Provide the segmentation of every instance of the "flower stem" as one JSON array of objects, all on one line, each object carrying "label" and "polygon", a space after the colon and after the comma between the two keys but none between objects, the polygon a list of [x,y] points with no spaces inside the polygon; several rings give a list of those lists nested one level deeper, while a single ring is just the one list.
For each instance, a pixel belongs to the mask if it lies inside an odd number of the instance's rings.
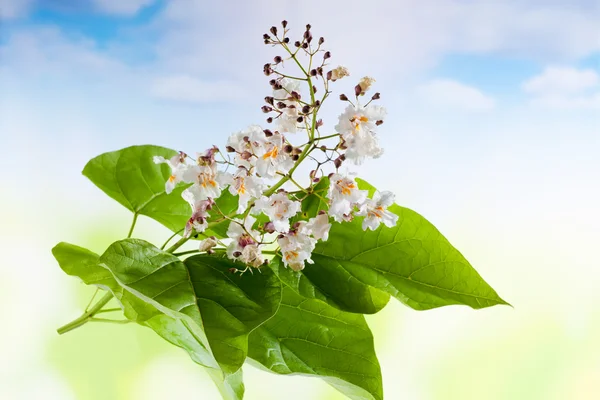
[{"label": "flower stem", "polygon": [[113,294],[111,292],[107,292],[96,304],[78,318],[65,325],[56,330],[61,335],[79,327],[92,320],[93,317],[113,298]]},{"label": "flower stem", "polygon": [[138,215],[137,213],[134,213],[134,216],[132,222],[127,238],[131,238],[132,235],[137,221]]}]

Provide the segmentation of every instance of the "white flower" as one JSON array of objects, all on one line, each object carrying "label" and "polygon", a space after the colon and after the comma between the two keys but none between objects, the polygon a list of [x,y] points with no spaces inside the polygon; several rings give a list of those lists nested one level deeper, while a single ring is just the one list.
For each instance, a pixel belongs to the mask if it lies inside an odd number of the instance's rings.
[{"label": "white flower", "polygon": [[242,131],[236,132],[229,136],[227,146],[233,148],[236,153],[235,160],[235,165],[239,167],[242,166],[249,169],[253,166],[256,160],[254,156],[254,146],[263,141],[265,136],[262,128],[257,125],[252,125]]},{"label": "white flower", "polygon": [[311,256],[313,250],[314,250],[317,240],[309,236],[306,230],[306,222],[302,221],[297,224],[296,229],[277,239],[282,252],[282,258],[284,265],[289,267],[295,271],[301,271],[305,266],[305,262],[312,263]]},{"label": "white flower", "polygon": [[168,159],[168,160],[161,156],[154,156],[153,159],[154,163],[158,164],[165,163],[169,165],[171,169],[171,174],[165,184],[165,190],[167,194],[170,194],[178,183],[183,182],[190,182],[193,180],[194,172],[194,165],[186,164],[185,161],[186,153],[180,153]]},{"label": "white flower", "polygon": [[282,114],[276,119],[278,131],[283,133],[287,132],[292,133],[296,133],[298,128],[297,118],[299,117],[298,110],[300,106],[297,100],[290,96],[292,92],[300,93],[300,82],[295,80],[285,78],[278,81],[282,85],[282,89],[274,90],[273,95],[276,103],[282,102],[288,106],[293,106],[292,108],[288,107],[282,110]]},{"label": "white flower", "polygon": [[257,214],[261,212],[268,216],[273,224],[275,230],[282,233],[288,232],[290,228],[289,218],[295,215],[300,211],[301,203],[297,201],[290,200],[286,192],[278,192],[269,197],[262,196],[259,200],[257,200],[253,209],[253,213]]},{"label": "white flower", "polygon": [[262,179],[255,176],[249,175],[248,170],[242,167],[233,175],[232,182],[229,187],[229,190],[232,195],[239,195],[239,203],[237,213],[242,213],[246,208],[249,201],[254,198],[259,198],[266,187],[266,185]]},{"label": "white flower", "polygon": [[336,131],[341,134],[347,148],[346,155],[347,159],[359,164],[367,157],[376,158],[383,154],[383,149],[379,146],[375,131],[377,124],[385,118],[386,111],[384,107],[372,105],[365,107],[360,106],[348,105],[343,114],[340,115],[339,122],[335,127]]},{"label": "white flower", "polygon": [[328,196],[330,200],[329,214],[338,222],[347,221],[350,217],[355,205],[365,202],[367,191],[359,190],[355,180],[337,173],[330,176],[330,184]]},{"label": "white flower", "polygon": [[254,151],[257,157],[256,166],[256,171],[259,176],[266,178],[274,178],[277,172],[285,174],[293,167],[294,163],[289,154],[285,153],[283,149],[284,145],[284,139],[282,135],[278,133],[274,133],[272,136],[268,137],[265,136],[263,140]]},{"label": "white flower", "polygon": [[338,66],[338,67],[332,70],[331,73],[331,80],[334,81],[339,80],[337,79],[342,79],[343,77],[350,76],[350,74],[347,68],[342,66]]},{"label": "white flower", "polygon": [[255,218],[248,216],[244,222],[238,219],[233,220],[229,226],[227,236],[233,239],[226,251],[227,254],[230,259],[238,260],[246,264],[258,267],[264,263],[264,257],[261,252],[261,246],[256,241],[259,237],[260,233],[252,228],[256,220]]},{"label": "white flower", "polygon": [[306,225],[306,230],[315,238],[320,240],[327,241],[329,235],[329,231],[332,225],[329,221],[329,217],[326,212],[322,212],[315,217],[310,219]]},{"label": "white flower", "polygon": [[217,239],[213,236],[212,236],[200,241],[199,246],[199,250],[202,252],[211,252],[212,248],[216,246],[218,243]]},{"label": "white flower", "polygon": [[361,90],[361,95],[364,95],[375,81],[375,79],[371,77],[367,76],[365,76],[360,80],[358,85],[360,86]]},{"label": "white flower", "polygon": [[208,225],[207,219],[210,216],[207,211],[210,210],[214,202],[211,198],[207,199],[197,200],[192,197],[188,196],[183,196],[190,204],[192,208],[192,215],[186,224],[184,236],[187,237],[191,236],[193,231],[199,232],[203,232],[207,229]]},{"label": "white flower", "polygon": [[391,227],[395,226],[399,217],[394,213],[387,210],[387,207],[391,206],[394,202],[395,197],[393,193],[388,191],[376,192],[373,197],[373,199],[366,199],[364,203],[361,205],[359,210],[356,215],[365,217],[363,221],[362,228],[366,231],[367,229],[374,230],[383,222],[386,226]]},{"label": "white flower", "polygon": [[196,166],[194,184],[185,190],[182,195],[187,201],[197,201],[204,200],[208,198],[218,198],[221,194],[222,188],[231,182],[231,174],[216,170],[216,164],[211,166]]},{"label": "white flower", "polygon": [[252,240],[257,239],[260,235],[260,233],[252,228],[255,222],[256,222],[256,218],[249,216],[243,221],[239,219],[233,219],[228,227],[227,236],[235,241],[238,241],[245,237],[244,241],[245,240]]}]

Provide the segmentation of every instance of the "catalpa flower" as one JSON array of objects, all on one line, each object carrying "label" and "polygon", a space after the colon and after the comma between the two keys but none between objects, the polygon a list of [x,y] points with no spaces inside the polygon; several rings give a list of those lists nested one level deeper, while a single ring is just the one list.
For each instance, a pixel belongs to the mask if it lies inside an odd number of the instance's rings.
[{"label": "catalpa flower", "polygon": [[339,122],[335,127],[336,131],[341,134],[347,148],[346,154],[346,158],[360,165],[366,157],[377,158],[383,153],[383,149],[379,146],[375,131],[377,125],[382,123],[386,111],[383,107],[371,105],[364,107],[360,106],[348,105],[344,113],[340,115]]},{"label": "catalpa flower", "polygon": [[204,200],[208,198],[219,198],[223,187],[231,182],[231,175],[225,172],[216,170],[216,165],[211,166],[197,166],[195,179],[194,180],[194,184],[185,190],[186,196],[190,196],[197,201]]},{"label": "catalpa flower", "polygon": [[256,166],[256,171],[259,176],[266,178],[274,178],[278,172],[285,174],[293,167],[294,162],[290,156],[283,150],[284,144],[284,139],[282,135],[276,132],[271,136],[267,138],[264,134],[262,141],[258,143],[258,147],[254,150],[257,157]]},{"label": "catalpa flower", "polygon": [[311,254],[315,247],[317,240],[309,236],[309,231],[307,230],[305,220],[297,223],[294,229],[288,233],[278,238],[277,240],[282,252],[282,259],[285,266],[290,268],[295,271],[299,271],[305,268],[305,262],[312,263]]},{"label": "catalpa flower", "polygon": [[165,184],[165,190],[167,194],[170,194],[178,183],[183,182],[192,182],[194,178],[194,165],[187,164],[185,163],[186,153],[181,152],[167,160],[161,156],[154,156],[153,159],[154,163],[158,164],[165,163],[169,165],[171,169],[171,174]]},{"label": "catalpa flower", "polygon": [[283,233],[289,231],[290,227],[289,219],[300,211],[301,203],[297,201],[290,200],[285,192],[281,191],[269,197],[264,196],[257,200],[252,213],[257,214],[261,212],[268,216],[273,224],[274,230]]},{"label": "catalpa flower", "polygon": [[254,198],[258,198],[261,196],[267,185],[265,184],[263,179],[249,174],[246,168],[241,167],[233,176],[232,181],[229,187],[229,190],[232,195],[239,195],[239,203],[237,213],[240,214],[246,209],[249,201]]},{"label": "catalpa flower", "polygon": [[260,233],[252,228],[257,219],[249,216],[244,221],[237,219],[232,220],[227,231],[227,236],[233,240],[226,249],[227,256],[231,259],[238,260],[244,263],[257,267],[264,263],[264,257],[261,252],[261,246],[257,241],[260,237]]},{"label": "catalpa flower", "polygon": [[258,146],[258,143],[264,141],[264,133],[262,128],[257,125],[252,125],[242,131],[236,132],[229,136],[227,144],[228,149],[235,151],[236,153],[234,162],[236,166],[250,169],[254,166],[256,159],[254,155],[254,150],[255,146]]},{"label": "catalpa flower", "polygon": [[391,192],[387,191],[375,192],[373,199],[366,199],[360,208],[356,215],[365,217],[363,221],[362,228],[366,231],[367,229],[374,230],[382,223],[388,227],[396,226],[399,216],[396,214],[386,209],[393,204],[396,196]]},{"label": "catalpa flower", "polygon": [[330,184],[328,196],[330,200],[329,214],[333,217],[335,221],[340,222],[351,220],[351,214],[355,206],[364,202],[367,192],[359,189],[355,181],[350,177],[335,173],[330,176]]},{"label": "catalpa flower", "polygon": [[325,211],[321,211],[317,216],[309,220],[306,226],[306,230],[311,233],[312,236],[318,240],[327,241],[329,235],[329,231],[332,225],[329,221],[329,217]]},{"label": "catalpa flower", "polygon": [[210,210],[214,202],[211,198],[199,200],[193,197],[191,192],[184,191],[181,196],[187,201],[188,201],[192,208],[192,215],[186,224],[185,228],[184,237],[190,237],[194,231],[199,233],[203,232],[207,229],[208,225],[207,219],[209,218],[208,210]]}]

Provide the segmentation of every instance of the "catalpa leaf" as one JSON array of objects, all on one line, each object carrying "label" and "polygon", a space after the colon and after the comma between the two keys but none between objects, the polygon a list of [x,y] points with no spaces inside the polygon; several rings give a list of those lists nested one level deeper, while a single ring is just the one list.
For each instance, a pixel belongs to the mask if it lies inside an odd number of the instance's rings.
[{"label": "catalpa leaf", "polygon": [[319,300],[304,298],[288,287],[284,287],[281,305],[276,315],[250,334],[250,343],[249,356],[272,372],[280,374],[299,374],[320,377],[350,398],[376,400],[382,399],[382,380],[380,368],[374,349],[372,334],[362,315],[343,312]]},{"label": "catalpa leaf", "polygon": [[[180,196],[188,185],[181,184],[174,189],[172,193],[166,194],[165,183],[171,175],[171,168],[165,164],[155,164],[153,160],[154,156],[161,156],[167,159],[179,154],[174,150],[154,145],[142,145],[129,147],[116,151],[105,153],[94,158],[88,162],[83,171],[84,175],[109,196],[130,210],[135,214],[147,216],[156,220],[174,232],[181,232],[191,215],[190,205]],[[216,206],[228,215],[237,209],[238,197],[232,195],[225,190],[216,202]],[[207,234],[214,234],[223,238],[227,228],[222,224],[217,224]]]},{"label": "catalpa leaf", "polygon": [[[318,244],[312,256],[314,264],[308,265],[303,272],[307,279],[336,303],[341,304],[352,292],[352,285],[358,282],[388,293],[414,309],[422,310],[455,304],[467,305],[476,309],[507,303],[489,286],[464,257],[433,225],[416,212],[394,204],[388,209],[400,216],[397,225],[391,229],[381,225],[376,231],[362,231],[362,218],[355,218],[352,222],[334,223],[331,229],[329,240]],[[359,179],[359,187],[372,193],[375,188]]]},{"label": "catalpa leaf", "polygon": [[218,363],[226,374],[233,374],[241,367],[247,355],[248,344],[247,337],[250,332],[273,315],[278,308],[281,294],[281,283],[270,270],[266,269],[261,273],[241,276],[230,274],[229,269],[235,267],[232,261],[222,257],[201,255],[189,258],[185,263],[169,253],[163,252],[147,242],[137,239],[127,239],[113,243],[100,258],[100,263],[112,272],[121,286],[172,318],[182,319],[197,337],[205,337]]},{"label": "catalpa leaf", "polygon": [[121,287],[109,270],[99,265],[99,255],[79,246],[66,243],[60,243],[51,250],[62,269],[69,275],[78,277],[86,284],[95,286],[111,291],[122,307],[126,318],[153,329],[156,333],[171,343],[185,350],[196,363],[204,367],[215,383],[225,400],[242,400],[244,392],[244,387],[241,369],[233,375],[225,376],[213,356],[210,349],[183,321],[164,314],[154,307]]}]

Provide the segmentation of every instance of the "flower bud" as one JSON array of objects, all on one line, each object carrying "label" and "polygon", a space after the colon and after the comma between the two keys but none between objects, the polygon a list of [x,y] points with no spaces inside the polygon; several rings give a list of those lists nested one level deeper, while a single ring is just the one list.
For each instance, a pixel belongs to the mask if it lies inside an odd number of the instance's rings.
[{"label": "flower bud", "polygon": [[240,154],[240,155],[242,159],[247,160],[251,158],[252,157],[252,153],[248,152],[250,151],[245,151]]},{"label": "flower bud", "polygon": [[325,41],[323,37],[320,37],[319,40],[319,45],[322,45],[324,42]]},{"label": "flower bud", "polygon": [[238,270],[238,269],[234,267],[230,268],[229,267],[228,271],[233,274],[239,271]]},{"label": "flower bud", "polygon": [[308,114],[310,111],[310,106],[306,105],[304,107],[303,105],[302,111],[304,114]]},{"label": "flower bud", "polygon": [[[237,251],[233,253],[233,256],[236,258],[240,257],[242,254],[241,252]],[[234,269],[233,267],[232,269]]]},{"label": "flower bud", "polygon": [[377,120],[376,123],[377,126],[381,126],[379,125],[383,124],[384,121],[382,120]]},{"label": "flower bud", "polygon": [[328,80],[332,80],[332,75],[333,77],[332,71],[328,71],[326,75],[326,79]]},{"label": "flower bud", "polygon": [[264,65],[263,71],[266,76],[267,76],[271,75],[273,71],[270,63],[268,63]]},{"label": "flower bud", "polygon": [[277,28],[274,26],[273,25],[270,29],[270,32],[274,35],[276,36],[277,34]]},{"label": "flower bud", "polygon": [[339,98],[341,98],[339,99],[343,101],[347,101],[349,100],[347,96],[344,94],[340,94]]},{"label": "flower bud", "polygon": [[266,120],[267,123],[271,123],[273,122],[273,118],[272,117],[268,117]]},{"label": "flower bud", "polygon": [[320,145],[320,150],[324,152],[326,152],[327,148],[326,145],[322,145],[321,147]]},{"label": "flower bud", "polygon": [[297,161],[298,160],[300,156],[298,155],[293,155],[292,158],[293,161]]},{"label": "flower bud", "polygon": [[274,58],[274,62],[277,64],[281,63],[283,60],[281,56],[275,56]]},{"label": "flower bud", "polygon": [[285,145],[283,149],[284,149],[284,152],[290,154],[288,153],[292,153],[293,149],[294,149],[292,145],[290,144],[286,144],[288,145]]},{"label": "flower bud", "polygon": [[322,119],[319,119],[317,122],[317,127],[320,127],[324,125],[322,124],[324,124]]},{"label": "flower bud", "polygon": [[273,132],[271,130],[267,129],[263,130],[263,132],[264,133],[266,137],[270,137],[273,136]]},{"label": "flower bud", "polygon": [[309,23],[308,25],[307,23],[306,28],[307,31],[311,29],[311,25]]},{"label": "flower bud", "polygon": [[301,45],[300,41],[297,41],[294,43],[295,47],[300,47]]},{"label": "flower bud", "polygon": [[293,154],[300,154],[302,153],[302,149],[298,147],[294,147],[296,148],[293,148]]},{"label": "flower bud", "polygon": [[310,75],[313,76],[317,76],[318,73],[316,69],[312,69],[310,72]]},{"label": "flower bud", "polygon": [[297,91],[292,91],[291,93],[291,97],[296,100],[300,100],[301,98],[301,97],[300,93],[296,92]]},{"label": "flower bud", "polygon": [[380,95],[380,93],[378,92],[376,93],[372,96],[372,100],[377,100],[381,98]]},{"label": "flower bud", "polygon": [[331,55],[330,51],[326,51],[324,54],[323,58],[325,59],[329,59],[331,56]]},{"label": "flower bud", "polygon": [[269,35],[265,33],[263,36],[263,39],[268,40],[270,39],[270,36]]},{"label": "flower bud", "polygon": [[284,29],[285,28],[286,28],[288,23],[287,20],[283,20],[281,23]]},{"label": "flower bud", "polygon": [[315,107],[319,107],[321,105],[321,101],[320,100],[316,100],[314,105]]},{"label": "flower bud", "polygon": [[308,43],[306,42],[302,44],[302,48],[305,49],[309,48],[308,47]]},{"label": "flower bud", "polygon": [[268,96],[264,98],[265,102],[271,105],[275,104],[274,103],[274,98],[272,96]]},{"label": "flower bud", "polygon": [[283,109],[287,107],[286,103],[285,103],[281,101],[280,100],[277,104],[277,106],[279,109]]},{"label": "flower bud", "polygon": [[317,93],[317,88],[314,84],[312,88],[313,88],[313,93]]},{"label": "flower bud", "polygon": [[354,89],[355,89],[355,95],[357,96],[361,95],[362,91],[362,89],[360,85],[356,85]]},{"label": "flower bud", "polygon": [[341,158],[337,158],[334,160],[334,164],[336,168],[337,169],[339,169],[340,168],[342,164],[342,160],[339,159]]},{"label": "flower bud", "polygon": [[302,123],[304,120],[305,119],[301,116],[299,116],[296,121],[299,123]]},{"label": "flower bud", "polygon": [[274,110],[272,109],[274,108],[264,105],[266,106],[262,106],[261,109],[263,112],[264,113],[268,113]]},{"label": "flower bud", "polygon": [[277,84],[277,81],[275,79],[271,79],[269,82],[270,85],[273,86]]},{"label": "flower bud", "polygon": [[284,43],[287,44],[291,41],[290,40],[289,37],[285,37],[283,40]]},{"label": "flower bud", "polygon": [[342,154],[338,157],[343,161],[347,160],[346,159],[346,158],[345,154]]},{"label": "flower bud", "polygon": [[227,152],[228,152],[232,153],[236,151],[232,146],[227,146],[226,148]]}]

